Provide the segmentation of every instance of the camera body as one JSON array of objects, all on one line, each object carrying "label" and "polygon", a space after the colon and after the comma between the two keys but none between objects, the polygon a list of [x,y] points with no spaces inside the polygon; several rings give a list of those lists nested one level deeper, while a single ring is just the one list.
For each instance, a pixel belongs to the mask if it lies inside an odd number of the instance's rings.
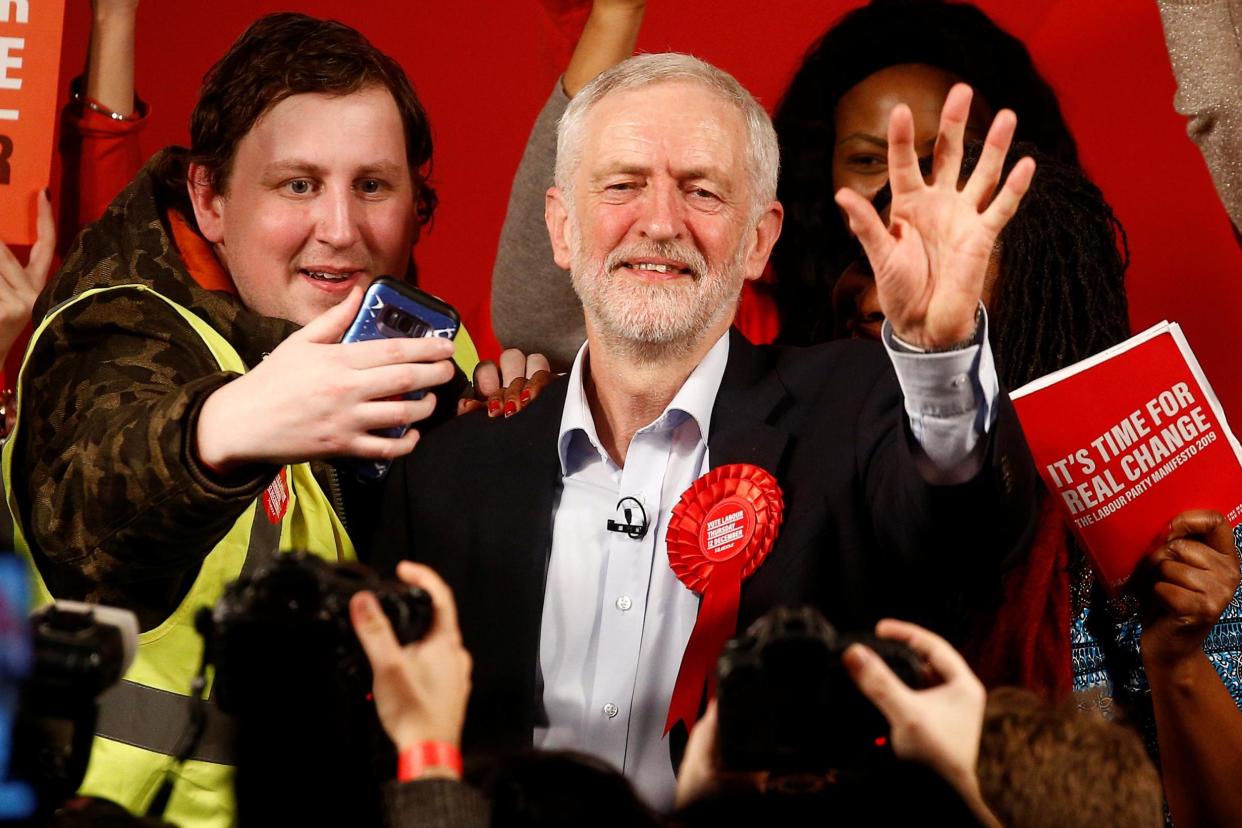
[{"label": "camera body", "polygon": [[[29,619],[31,669],[21,689],[18,713],[13,727],[12,776],[31,782],[42,815],[48,814],[72,797],[85,777],[98,717],[98,698],[119,681],[136,657],[138,626],[134,613],[117,608],[67,601],[57,601],[35,612]],[[28,577],[23,567],[21,577]]]},{"label": "camera body", "polygon": [[861,772],[891,758],[886,718],[860,693],[842,664],[841,655],[851,643],[862,643],[873,649],[906,684],[916,689],[927,684],[926,668],[917,654],[904,644],[867,635],[840,635],[814,607],[781,608],[762,616],[744,634],[728,642],[719,660],[717,671],[718,737],[722,766],[731,771],[771,771],[777,774],[837,775]]},{"label": "camera body", "polygon": [[372,590],[402,645],[419,640],[429,629],[433,615],[432,601],[424,590],[383,580],[361,565],[333,564],[301,551],[281,555],[252,575],[244,575],[229,586],[214,608],[200,610],[196,623],[208,649],[208,660],[216,666],[213,694],[222,710],[234,713],[247,706],[249,697],[262,697],[262,704],[269,703],[261,677],[268,676],[279,681],[281,675],[294,676],[303,671],[333,676],[346,695],[364,700],[371,687],[371,670],[351,624],[347,603],[357,591]]},{"label": "camera body", "polygon": [[281,555],[231,584],[213,608],[200,610],[196,623],[205,640],[207,660],[216,667],[211,694],[220,709],[234,718],[237,771],[234,784],[240,825],[381,825],[383,818],[382,781],[394,777],[396,762],[395,749],[382,729],[371,694],[372,670],[350,622],[348,602],[360,589],[372,591],[402,644],[418,641],[429,629],[434,612],[430,598],[423,590],[385,581],[361,565],[332,563],[300,551]]}]

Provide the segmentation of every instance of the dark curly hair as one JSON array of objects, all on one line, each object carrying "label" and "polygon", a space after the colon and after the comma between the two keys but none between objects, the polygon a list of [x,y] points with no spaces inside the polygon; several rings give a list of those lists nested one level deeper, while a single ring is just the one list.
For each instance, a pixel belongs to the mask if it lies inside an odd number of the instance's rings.
[{"label": "dark curly hair", "polygon": [[191,117],[191,159],[204,166],[212,188],[224,193],[239,143],[265,113],[288,97],[308,93],[347,95],[371,86],[382,86],[392,94],[404,127],[406,150],[416,195],[416,212],[420,225],[430,221],[438,200],[435,191],[428,183],[432,154],[432,137],[427,115],[402,68],[396,61],[379,51],[358,31],[337,21],[318,19],[299,13],[274,13],[255,20],[206,74],[199,98]]},{"label": "dark curly hair", "polygon": [[782,235],[772,255],[776,300],[781,316],[781,342],[804,345],[818,340],[816,321],[830,304],[832,285],[855,251],[848,230],[833,200],[832,159],[835,145],[834,120],[837,103],[850,89],[875,72],[893,65],[926,64],[943,70],[969,83],[994,111],[1009,107],[1019,115],[1017,139],[1036,145],[1047,156],[1078,166],[1077,148],[1052,89],[1038,73],[1025,46],[973,5],[925,0],[876,0],[845,15],[811,47],[777,108],[773,121],[780,141],[782,170],[777,196],[786,209]]},{"label": "dark curly hair", "polygon": [[[994,332],[991,337],[1000,378],[1007,388],[1017,388],[1041,376],[1074,363],[1127,339],[1131,335],[1124,279],[1130,261],[1127,234],[1101,192],[1080,168],[1040,152],[1035,146],[1018,144],[1011,148],[1004,166],[1005,176],[1023,155],[1036,157],[1036,174],[1017,212],[1000,234],[999,276],[991,303]],[[982,144],[968,145],[963,163],[963,175],[974,169]]]}]

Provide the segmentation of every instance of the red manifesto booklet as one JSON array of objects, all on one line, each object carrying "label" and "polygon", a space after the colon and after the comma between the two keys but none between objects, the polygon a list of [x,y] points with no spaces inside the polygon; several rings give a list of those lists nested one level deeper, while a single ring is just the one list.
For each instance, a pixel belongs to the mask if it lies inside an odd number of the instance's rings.
[{"label": "red manifesto booklet", "polygon": [[1186,509],[1205,508],[1222,512],[1233,525],[1242,517],[1242,449],[1228,426],[1224,413],[1178,325],[1166,321],[1094,356],[1029,383],[1011,396],[1036,464],[1052,496],[1057,499],[1106,586],[1114,592],[1125,583],[1141,559],[1166,538],[1169,520]]}]

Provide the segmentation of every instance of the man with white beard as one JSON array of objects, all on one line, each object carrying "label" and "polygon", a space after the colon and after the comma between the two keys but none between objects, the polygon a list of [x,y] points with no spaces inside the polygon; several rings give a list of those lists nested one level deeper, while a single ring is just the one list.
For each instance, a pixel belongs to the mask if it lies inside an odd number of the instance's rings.
[{"label": "man with white beard", "polygon": [[872,259],[889,327],[885,346],[847,341],[808,349],[756,348],[730,328],[743,281],[760,277],[781,228],[782,207],[775,199],[778,150],[768,115],[732,77],[690,56],[663,54],[634,57],[596,78],[573,99],[559,126],[556,185],[547,192],[546,218],[557,263],[569,269],[585,309],[587,338],[568,376],[545,389],[523,414],[499,424],[464,416],[433,435],[391,475],[377,550],[386,559],[412,558],[435,567],[456,592],[465,646],[474,654],[474,685],[463,743],[468,754],[532,746],[581,750],[612,762],[657,808],[671,806],[675,782],[669,748],[699,714],[720,644],[775,605],[812,604],[842,630],[864,630],[890,614],[950,632],[962,621],[964,596],[983,601],[998,590],[1000,566],[1031,523],[1033,476],[1020,434],[996,381],[979,294],[996,235],[1015,211],[1034,169],[1028,159],[998,188],[1000,165],[1016,124],[1011,112],[998,115],[977,171],[959,192],[957,182],[971,90],[960,85],[946,102],[932,181],[920,176],[908,108],[896,108],[889,135],[894,196],[891,228],[885,227],[869,204],[845,190],[837,197]]}]

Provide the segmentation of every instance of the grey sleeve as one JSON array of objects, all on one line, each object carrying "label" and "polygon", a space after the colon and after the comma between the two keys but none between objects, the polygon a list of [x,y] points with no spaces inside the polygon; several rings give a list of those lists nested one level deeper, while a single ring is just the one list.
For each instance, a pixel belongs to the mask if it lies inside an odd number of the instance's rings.
[{"label": "grey sleeve", "polygon": [[583,311],[568,274],[555,264],[544,220],[545,193],[552,184],[555,161],[557,123],[569,101],[558,78],[551,96],[536,120],[514,179],[493,271],[491,301],[491,312],[494,331],[502,346],[518,348],[528,353],[539,352],[548,356],[554,368],[567,368],[585,338]]},{"label": "grey sleeve", "polygon": [[1242,3],[1237,0],[1159,0],[1159,7],[1172,66],[1178,83],[1175,110],[1189,118],[1187,131],[1202,153],[1219,195],[1235,227],[1242,228],[1242,37],[1238,34],[1242,20]]}]

